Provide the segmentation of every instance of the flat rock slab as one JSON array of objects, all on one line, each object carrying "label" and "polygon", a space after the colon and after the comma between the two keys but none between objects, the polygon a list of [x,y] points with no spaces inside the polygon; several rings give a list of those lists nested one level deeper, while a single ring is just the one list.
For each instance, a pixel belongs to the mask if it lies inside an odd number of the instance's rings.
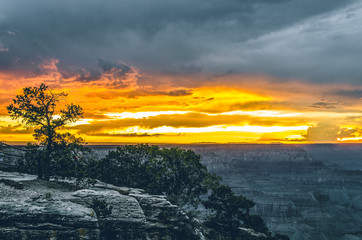
[{"label": "flat rock slab", "polygon": [[32,175],[0,172],[0,240],[32,239],[57,240],[79,239],[140,240],[150,239],[154,240],[169,239],[200,239],[185,213],[177,206],[172,204],[163,196],[156,196],[145,194],[143,189],[135,189],[124,187],[119,187],[99,182],[81,190],[71,181],[58,182],[53,180],[49,182],[38,180]]}]

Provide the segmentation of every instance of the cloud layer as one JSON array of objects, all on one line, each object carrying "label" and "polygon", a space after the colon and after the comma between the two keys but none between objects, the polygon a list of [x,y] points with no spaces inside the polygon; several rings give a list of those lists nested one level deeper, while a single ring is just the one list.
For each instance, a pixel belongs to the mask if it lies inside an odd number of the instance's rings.
[{"label": "cloud layer", "polygon": [[276,1],[256,0],[209,1],[191,0],[180,1],[158,0],[150,2],[146,0],[104,1],[89,0],[73,1],[18,0],[20,1],[0,0],[0,69],[35,70],[46,59],[59,59],[57,66],[63,76],[77,75],[79,81],[91,81],[112,68],[119,68],[123,75],[130,70],[128,64],[147,71],[164,72],[171,74],[192,74],[203,72],[219,74],[242,73],[261,73],[283,78],[304,78],[311,81],[360,83],[362,72],[359,64],[362,60],[361,51],[362,30],[358,27],[361,20],[362,5],[352,0],[321,0],[317,2],[312,0],[280,0]]}]

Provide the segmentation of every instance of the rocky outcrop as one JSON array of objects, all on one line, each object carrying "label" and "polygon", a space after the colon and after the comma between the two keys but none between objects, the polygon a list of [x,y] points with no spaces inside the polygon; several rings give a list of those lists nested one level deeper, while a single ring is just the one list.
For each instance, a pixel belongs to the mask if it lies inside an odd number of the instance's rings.
[{"label": "rocky outcrop", "polygon": [[203,239],[202,234],[193,223],[178,206],[173,205],[163,196],[155,196],[147,194],[142,190],[118,187],[99,182],[86,188],[76,188],[73,183],[61,182],[46,182],[35,179],[35,176],[0,172],[0,178],[7,180],[0,183],[0,240],[27,239],[130,239],[154,239]]}]

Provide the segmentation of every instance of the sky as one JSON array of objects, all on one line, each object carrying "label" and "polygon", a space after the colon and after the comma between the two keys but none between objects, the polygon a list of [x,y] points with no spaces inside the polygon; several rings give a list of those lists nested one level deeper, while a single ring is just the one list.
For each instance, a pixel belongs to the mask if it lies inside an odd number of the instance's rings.
[{"label": "sky", "polygon": [[65,128],[92,143],[275,143],[362,142],[362,27],[362,2],[353,0],[227,0],[152,0],[64,0],[60,1],[38,0],[0,0],[0,140],[8,142],[31,142],[33,130],[10,118],[6,108],[23,87],[36,86],[44,83],[56,91],[63,91],[69,94],[66,101],[81,105],[85,111],[84,118]]}]

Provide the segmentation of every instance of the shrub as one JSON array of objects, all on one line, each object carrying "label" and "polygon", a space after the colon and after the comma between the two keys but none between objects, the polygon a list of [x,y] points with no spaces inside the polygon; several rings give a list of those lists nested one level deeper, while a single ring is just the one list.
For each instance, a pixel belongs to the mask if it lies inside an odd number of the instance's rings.
[{"label": "shrub", "polygon": [[[55,144],[51,157],[49,167],[49,176],[56,178],[67,178],[74,177],[72,178],[82,179],[88,177],[91,175],[88,171],[89,165],[91,161],[87,157],[91,150],[85,146],[77,142],[64,142]],[[19,159],[17,162],[17,167],[18,171],[31,174],[36,174],[38,171],[38,169],[42,163],[42,159],[46,157],[46,149],[41,146],[36,144],[28,143],[26,150],[27,150],[23,159]]]},{"label": "shrub", "polygon": [[200,196],[206,193],[214,183],[220,180],[214,175],[209,173],[204,165],[200,162],[201,156],[192,151],[177,148],[165,149],[158,148],[160,147],[141,144],[139,145],[129,145],[118,147],[116,151],[112,151],[103,159],[98,164],[98,176],[100,180],[116,185],[142,188],[152,194],[166,194],[172,202],[182,206],[188,204],[196,206],[200,203]]}]

